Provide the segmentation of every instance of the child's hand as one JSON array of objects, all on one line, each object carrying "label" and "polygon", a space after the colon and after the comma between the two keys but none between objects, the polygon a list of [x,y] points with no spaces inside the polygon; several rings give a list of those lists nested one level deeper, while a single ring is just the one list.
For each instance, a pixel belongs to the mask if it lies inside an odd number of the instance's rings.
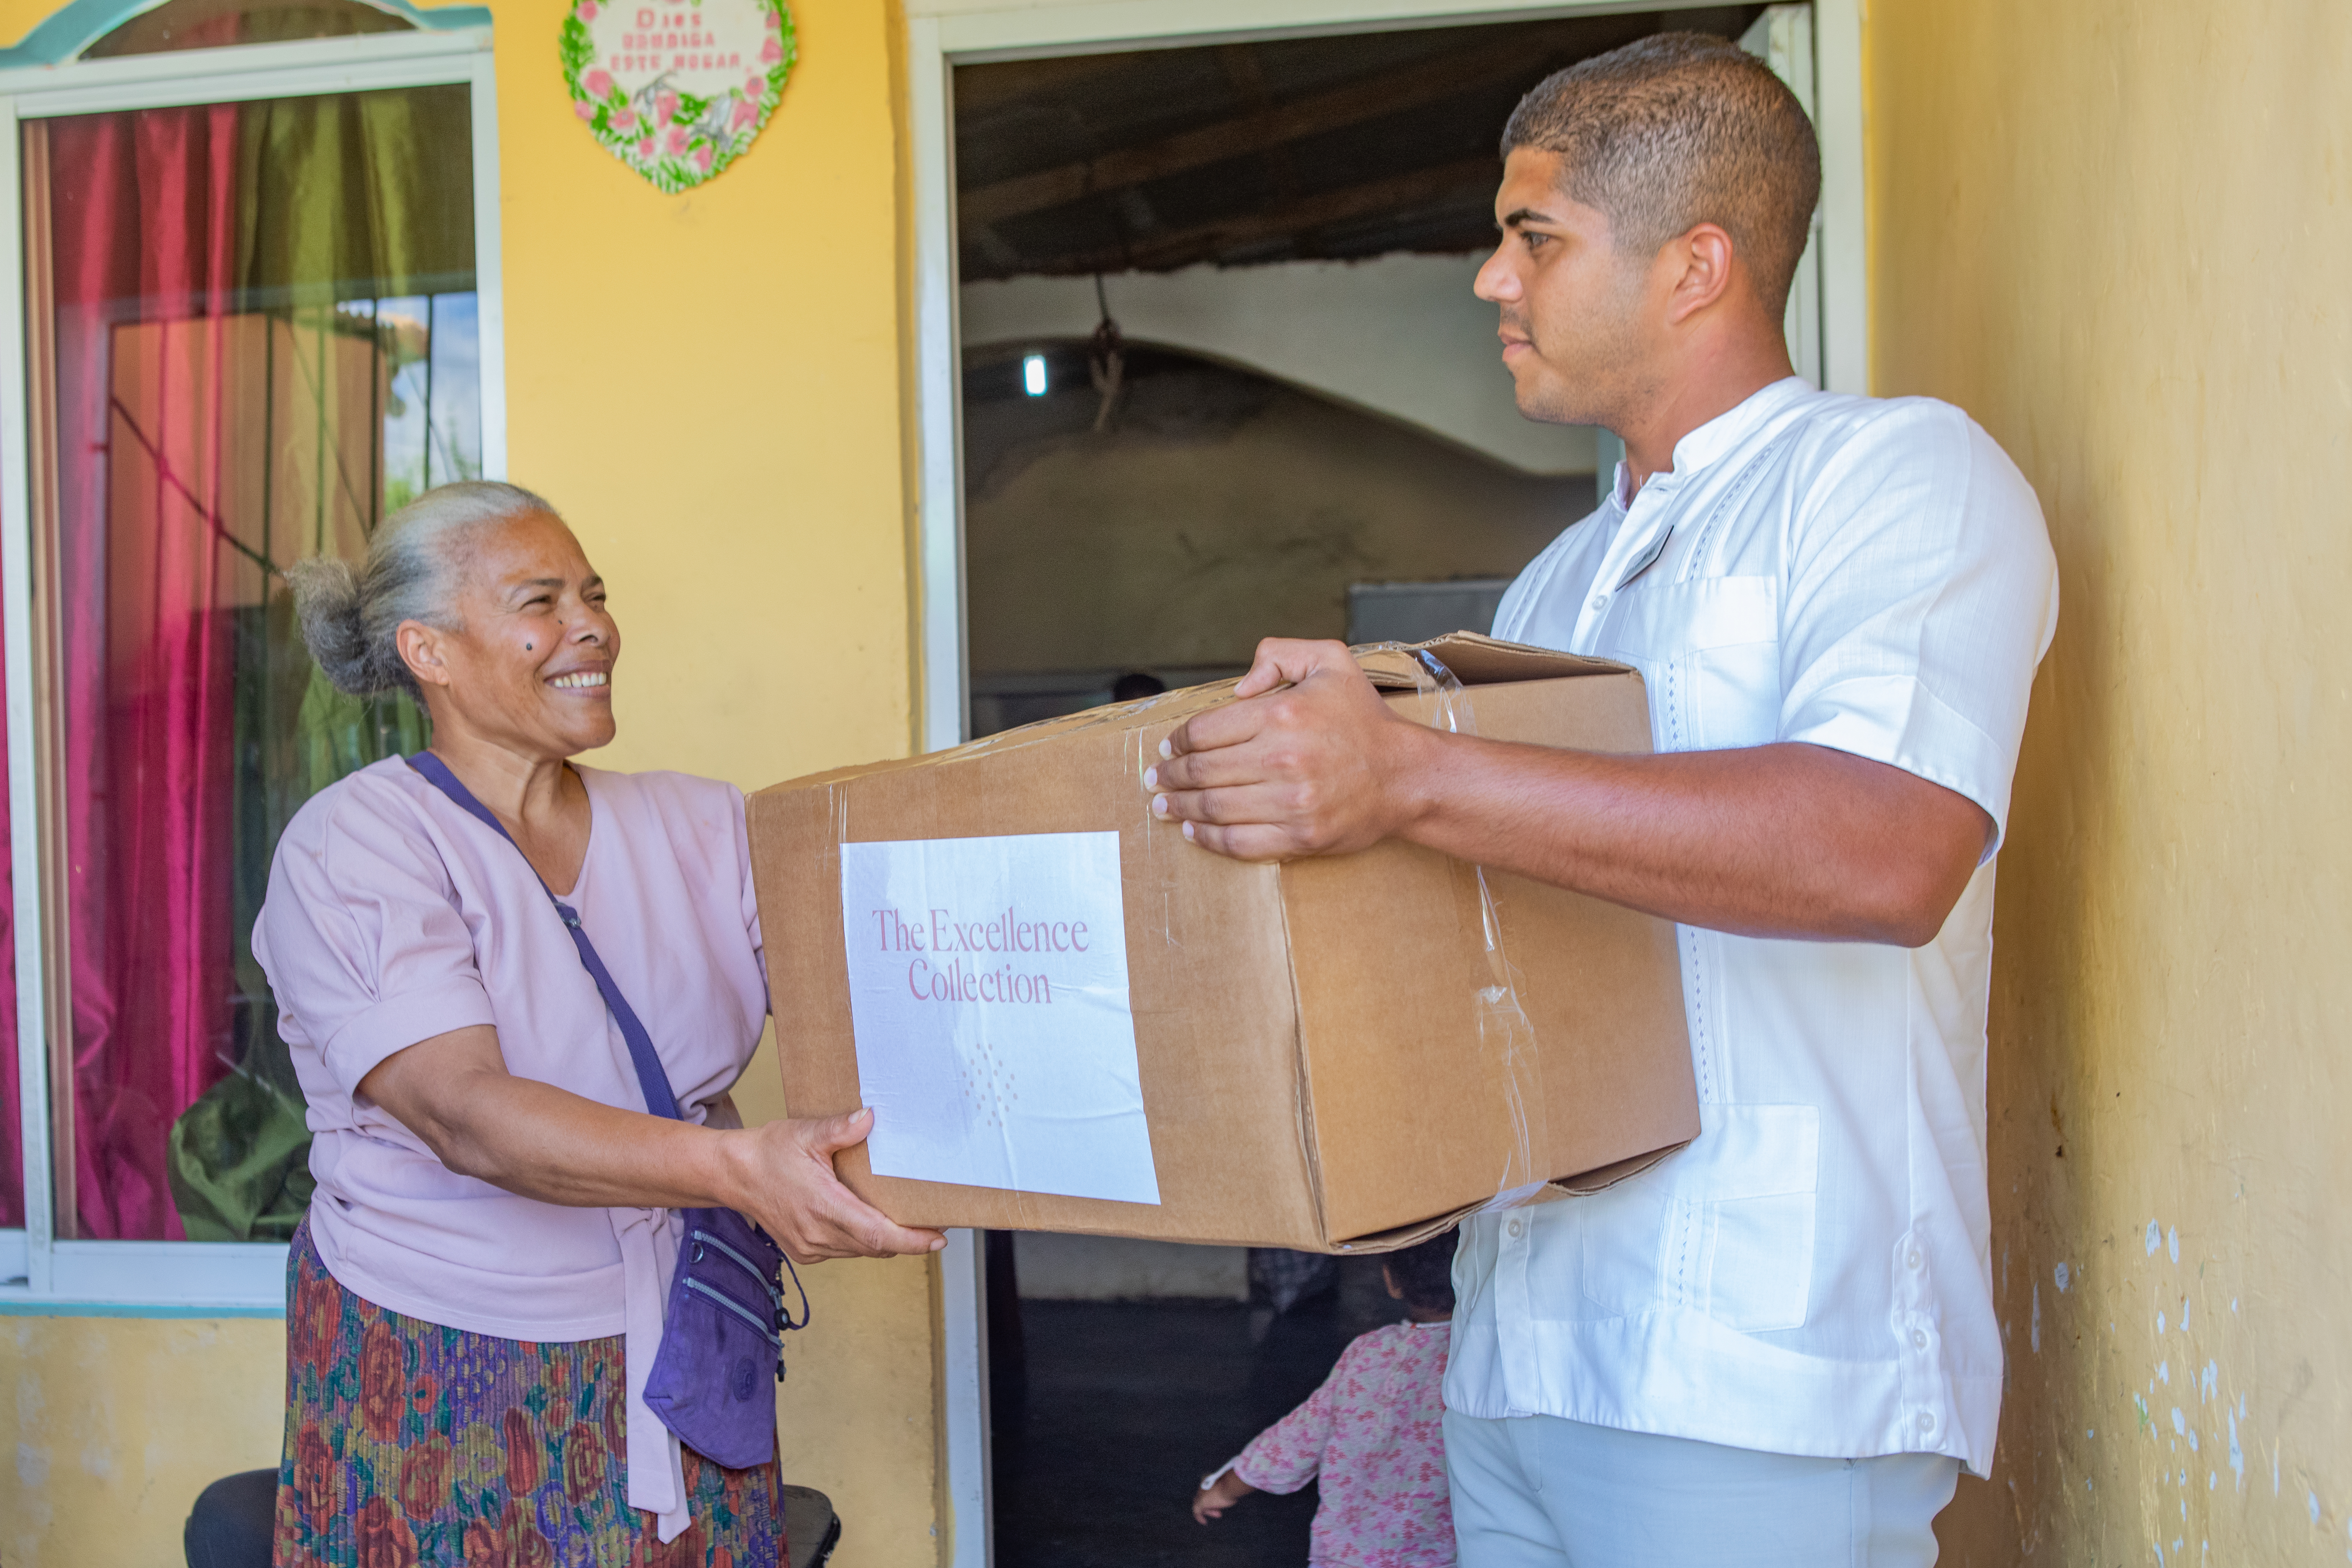
[{"label": "child's hand", "polygon": [[1211,1486],[1196,1489],[1192,1504],[1192,1512],[1196,1521],[1203,1525],[1221,1517],[1223,1510],[1238,1502],[1242,1498],[1258,1489],[1242,1479],[1236,1471],[1228,1469]]}]

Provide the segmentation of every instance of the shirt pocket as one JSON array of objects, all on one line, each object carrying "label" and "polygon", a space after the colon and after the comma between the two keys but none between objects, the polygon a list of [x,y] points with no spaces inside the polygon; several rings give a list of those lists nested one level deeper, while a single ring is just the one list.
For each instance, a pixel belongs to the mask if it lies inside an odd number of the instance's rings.
[{"label": "shirt pocket", "polygon": [[1673,1308],[1697,1310],[1730,1328],[1749,1333],[1798,1327],[1808,1318],[1816,1226],[1819,1126],[1818,1108],[1806,1105],[1722,1105],[1705,1108],[1706,1130],[1699,1141],[1645,1173],[1582,1202],[1580,1282],[1588,1313],[1614,1316]]},{"label": "shirt pocket", "polygon": [[1727,575],[1685,582],[1639,580],[1620,597],[1594,651],[1639,668],[1650,691],[1654,747],[1662,752],[1768,744],[1777,737],[1781,700],[1778,578],[1768,575]]},{"label": "shirt pocket", "polygon": [[1727,1106],[1726,1131],[1735,1135],[1727,1148],[1720,1179],[1709,1184],[1701,1247],[1707,1315],[1728,1327],[1750,1333],[1801,1327],[1809,1314],[1818,1201],[1819,1110],[1809,1105]]}]

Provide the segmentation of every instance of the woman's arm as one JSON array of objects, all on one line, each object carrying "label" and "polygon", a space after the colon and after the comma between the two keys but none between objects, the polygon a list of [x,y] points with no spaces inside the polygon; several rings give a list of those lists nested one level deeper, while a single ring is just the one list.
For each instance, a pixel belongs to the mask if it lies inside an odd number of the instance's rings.
[{"label": "woman's arm", "polygon": [[899,1227],[841,1184],[831,1156],[865,1140],[871,1127],[871,1111],[821,1121],[786,1121],[746,1130],[720,1130],[608,1106],[508,1071],[493,1027],[475,1025],[395,1051],[367,1073],[357,1090],[417,1136],[449,1169],[527,1197],[569,1206],[732,1207],[758,1222],[796,1262],[931,1252],[945,1245],[938,1232]]}]

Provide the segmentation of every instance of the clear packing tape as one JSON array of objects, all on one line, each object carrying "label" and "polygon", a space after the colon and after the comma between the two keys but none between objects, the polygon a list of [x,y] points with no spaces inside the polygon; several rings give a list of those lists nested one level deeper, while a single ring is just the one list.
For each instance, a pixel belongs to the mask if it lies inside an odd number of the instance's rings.
[{"label": "clear packing tape", "polygon": [[[1469,1213],[1512,1208],[1566,1195],[1537,1164],[1534,1150],[1549,1144],[1541,1062],[1532,1025],[1518,995],[1518,973],[1508,959],[1500,913],[1485,866],[1455,861],[1465,903],[1474,895],[1486,968],[1472,997],[1484,1079],[1499,1087],[1511,1133],[1494,1197]],[[1349,650],[1376,687],[1395,694],[1412,693],[1409,712],[1416,721],[1450,734],[1476,735],[1475,710],[1465,685],[1430,647],[1391,641],[1356,646]]]}]

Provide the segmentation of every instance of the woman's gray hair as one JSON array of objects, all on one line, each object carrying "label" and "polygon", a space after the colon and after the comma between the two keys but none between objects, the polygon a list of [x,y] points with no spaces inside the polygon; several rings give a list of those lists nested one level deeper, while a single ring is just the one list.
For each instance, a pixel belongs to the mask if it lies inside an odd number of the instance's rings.
[{"label": "woman's gray hair", "polygon": [[305,644],[320,670],[337,689],[360,698],[396,692],[421,699],[421,689],[398,652],[395,632],[410,619],[443,630],[461,630],[454,605],[457,574],[467,539],[481,530],[534,511],[558,516],[551,503],[530,490],[504,482],[469,481],[437,486],[392,514],[377,527],[364,560],[356,567],[341,558],[315,557],[295,563],[286,570]]}]

